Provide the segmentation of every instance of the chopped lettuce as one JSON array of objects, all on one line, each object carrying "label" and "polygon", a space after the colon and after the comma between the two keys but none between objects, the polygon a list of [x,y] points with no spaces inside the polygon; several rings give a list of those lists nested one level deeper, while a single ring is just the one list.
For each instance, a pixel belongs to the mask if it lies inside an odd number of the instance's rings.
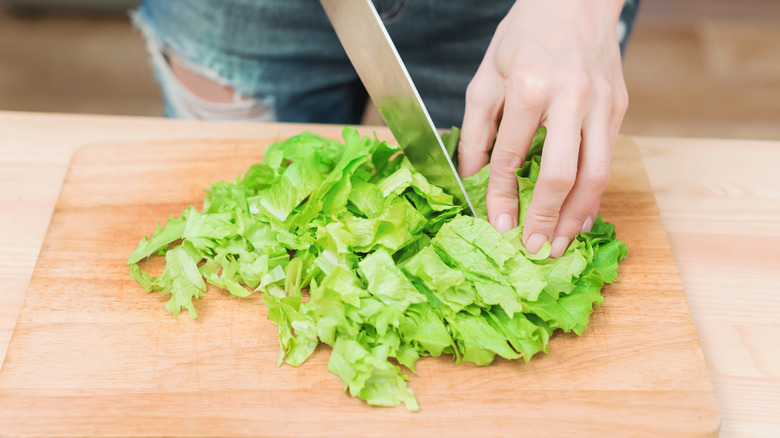
[{"label": "chopped lettuce", "polygon": [[[193,319],[197,316],[195,300],[203,296],[208,283],[225,290],[238,299],[259,292],[268,308],[268,319],[276,326],[281,350],[278,364],[301,365],[321,342],[332,347],[328,369],[344,382],[346,391],[372,405],[395,406],[403,402],[410,411],[419,409],[403,368],[413,372],[419,357],[449,355],[456,361],[489,365],[497,357],[530,360],[536,353],[548,351],[547,343],[556,329],[582,335],[594,306],[602,303],[601,287],[616,279],[618,263],[627,255],[626,245],[616,239],[614,227],[598,218],[590,232],[579,234],[562,257],[550,260],[548,243],[537,254],[528,254],[521,241],[524,218],[537,179],[545,131],[540,127],[524,165],[518,171],[520,226],[502,235],[486,222],[485,200],[490,166],[463,181],[479,217],[466,216],[450,195],[431,183],[409,163],[397,147],[370,137],[360,137],[354,128],[344,128],[344,144],[307,132],[268,147],[263,162],[251,165],[244,176],[232,182],[215,182],[207,192],[201,212],[190,205],[179,218],[169,218],[165,227],[158,225],[150,239],[144,238],[128,260],[131,275],[147,292],[158,291],[171,296],[165,306],[175,317],[185,308]],[[165,256],[165,269],[158,278],[141,269],[142,260],[154,256]],[[443,138],[452,154],[458,142],[458,130]]]}]

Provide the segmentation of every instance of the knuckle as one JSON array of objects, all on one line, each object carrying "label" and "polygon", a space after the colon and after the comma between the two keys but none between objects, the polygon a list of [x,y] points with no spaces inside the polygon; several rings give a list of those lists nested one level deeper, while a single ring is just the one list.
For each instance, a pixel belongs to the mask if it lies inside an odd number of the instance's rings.
[{"label": "knuckle", "polygon": [[532,204],[529,208],[526,215],[526,227],[542,230],[547,230],[549,235],[555,228],[559,219],[559,211],[548,211],[537,208]]},{"label": "knuckle", "polygon": [[592,172],[587,176],[587,183],[589,187],[596,191],[600,192],[604,190],[607,186],[610,179],[610,175],[609,171],[608,166],[602,167],[600,166]]},{"label": "knuckle", "polygon": [[591,187],[598,189],[602,189],[606,187],[610,179],[610,175],[611,163],[608,157],[603,157],[600,159],[596,160],[594,164],[590,166],[585,177],[586,177],[589,182]]},{"label": "knuckle", "polygon": [[514,177],[515,170],[519,168],[522,163],[522,159],[518,153],[497,150],[493,152],[490,160],[491,166],[491,176],[495,174],[500,177],[506,177],[510,176]]},{"label": "knuckle", "polygon": [[518,192],[517,178],[516,177],[513,170],[507,169],[496,169],[491,166],[491,172],[488,187],[487,196],[488,200],[493,199],[513,199],[515,203],[517,202]]},{"label": "knuckle", "polygon": [[539,223],[556,223],[559,218],[559,211],[539,211],[539,209],[536,209],[528,213],[533,215],[534,220],[535,220]]},{"label": "knuckle", "polygon": [[566,80],[568,90],[577,98],[584,100],[591,95],[594,85],[591,79],[584,73],[571,73]]},{"label": "knuckle", "polygon": [[491,206],[491,210],[495,209],[495,207],[499,207],[500,210],[512,210],[513,208],[517,208],[518,198],[516,193],[513,193],[509,190],[501,190],[495,189],[488,192],[486,196],[486,203]]},{"label": "knuckle", "polygon": [[548,164],[540,169],[539,180],[545,185],[557,191],[568,191],[573,187],[576,177],[576,167],[565,162],[563,163]]},{"label": "knuckle", "polygon": [[621,88],[621,89],[613,94],[613,105],[614,111],[620,114],[625,114],[628,108],[629,104],[629,96],[627,91],[625,88]]},{"label": "knuckle", "polygon": [[549,100],[552,91],[552,87],[549,79],[533,75],[515,75],[510,80],[513,93],[526,107],[536,107],[542,105]]},{"label": "knuckle", "polygon": [[476,77],[471,80],[467,86],[465,94],[465,101],[471,104],[475,104],[479,102],[480,98],[483,94],[480,89],[481,86]]},{"label": "knuckle", "polygon": [[593,94],[597,101],[603,103],[607,105],[614,99],[615,93],[614,87],[606,80],[598,80],[593,86]]},{"label": "knuckle", "polygon": [[489,98],[490,92],[488,85],[485,81],[481,81],[476,75],[467,86],[465,96],[465,98],[467,105],[481,108],[488,108],[493,105]]},{"label": "knuckle", "polygon": [[579,212],[577,213],[567,213],[566,215],[562,215],[555,232],[556,235],[565,235],[572,238],[581,228],[587,217],[588,212]]}]

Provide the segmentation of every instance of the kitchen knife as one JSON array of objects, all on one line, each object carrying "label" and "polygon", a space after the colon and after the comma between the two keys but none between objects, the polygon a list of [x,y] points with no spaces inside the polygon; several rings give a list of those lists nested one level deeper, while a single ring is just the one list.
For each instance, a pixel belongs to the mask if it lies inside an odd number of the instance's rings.
[{"label": "kitchen knife", "polygon": [[371,0],[320,0],[353,66],[384,120],[413,166],[432,183],[443,188],[475,216],[477,216],[454,166],[410,77]]}]

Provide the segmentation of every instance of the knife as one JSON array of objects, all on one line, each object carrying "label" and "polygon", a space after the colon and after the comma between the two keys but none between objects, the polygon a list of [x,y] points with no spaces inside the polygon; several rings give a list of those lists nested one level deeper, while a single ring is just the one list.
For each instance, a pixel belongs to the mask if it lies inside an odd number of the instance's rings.
[{"label": "knife", "polygon": [[353,66],[384,120],[415,169],[422,173],[430,182],[443,188],[476,217],[475,211],[459,177],[427,110],[371,0],[320,0]]}]

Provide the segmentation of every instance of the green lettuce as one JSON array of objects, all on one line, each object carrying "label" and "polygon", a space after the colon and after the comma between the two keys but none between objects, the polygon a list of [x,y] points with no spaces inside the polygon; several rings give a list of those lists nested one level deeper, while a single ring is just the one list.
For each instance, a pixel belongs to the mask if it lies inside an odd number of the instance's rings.
[{"label": "green lettuce", "polygon": [[[147,292],[158,291],[171,296],[165,306],[175,317],[185,308],[192,319],[197,316],[195,301],[204,295],[209,283],[239,299],[259,292],[268,309],[268,319],[276,326],[281,350],[278,364],[301,365],[321,342],[332,347],[328,369],[345,383],[345,391],[375,406],[395,406],[403,402],[409,410],[419,410],[404,368],[413,373],[419,357],[449,355],[456,361],[487,365],[497,357],[529,361],[536,353],[548,351],[548,341],[556,329],[582,335],[595,305],[602,304],[601,286],[616,280],[618,264],[627,254],[626,246],[616,239],[614,226],[596,218],[592,231],[578,235],[561,258],[551,259],[549,243],[536,254],[528,254],[521,241],[525,215],[538,175],[545,130],[538,130],[525,163],[518,171],[520,226],[502,235],[486,221],[485,199],[490,166],[462,181],[477,210],[477,217],[466,216],[450,195],[431,183],[409,163],[398,147],[357,133],[352,127],[343,129],[344,144],[307,132],[267,147],[263,162],[254,164],[236,181],[212,183],[200,211],[190,206],[177,218],[170,217],[165,226],[158,225],[149,240],[145,236],[128,260],[131,275]],[[166,266],[159,278],[142,270],[143,259],[164,255]],[[457,147],[459,131],[455,129],[443,139],[452,155]]]}]

